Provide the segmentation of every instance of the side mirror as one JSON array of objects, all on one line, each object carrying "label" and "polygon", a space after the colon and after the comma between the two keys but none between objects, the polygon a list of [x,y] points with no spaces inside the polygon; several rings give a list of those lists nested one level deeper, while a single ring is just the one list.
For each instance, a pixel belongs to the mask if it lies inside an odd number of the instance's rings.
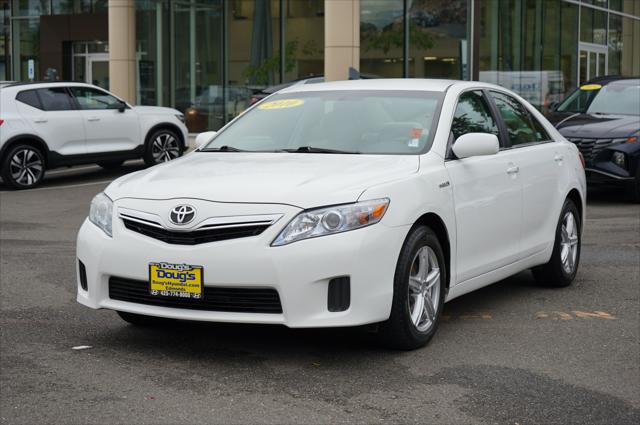
[{"label": "side mirror", "polygon": [[209,131],[205,132],[199,133],[195,140],[196,149],[198,149],[209,143],[214,138],[217,133],[216,131]]},{"label": "side mirror", "polygon": [[453,145],[452,149],[457,158],[461,159],[476,156],[493,155],[499,153],[499,142],[496,135],[485,133],[467,133],[458,138]]},{"label": "side mirror", "polygon": [[126,103],[122,101],[117,105],[117,109],[120,113],[124,113],[127,107]]}]

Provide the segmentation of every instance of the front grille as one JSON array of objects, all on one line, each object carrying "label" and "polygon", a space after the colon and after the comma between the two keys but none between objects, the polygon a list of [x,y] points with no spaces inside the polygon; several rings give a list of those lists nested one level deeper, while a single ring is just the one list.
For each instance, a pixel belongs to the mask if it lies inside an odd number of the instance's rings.
[{"label": "front grille", "polygon": [[578,148],[584,157],[585,161],[589,161],[596,157],[602,150],[613,143],[613,139],[605,139],[583,138],[569,138],[568,140],[574,143]]},{"label": "front grille", "polygon": [[229,227],[217,227],[213,226],[190,231],[177,231],[146,224],[136,221],[123,218],[124,225],[127,229],[138,233],[170,244],[185,245],[195,245],[199,244],[260,235],[271,224],[257,224]]},{"label": "front grille", "polygon": [[223,312],[257,313],[278,314],[283,313],[278,292],[272,288],[237,288],[204,286],[202,299],[198,300],[152,296],[149,292],[149,282],[115,277],[110,277],[109,282],[109,297],[114,300],[164,307]]}]

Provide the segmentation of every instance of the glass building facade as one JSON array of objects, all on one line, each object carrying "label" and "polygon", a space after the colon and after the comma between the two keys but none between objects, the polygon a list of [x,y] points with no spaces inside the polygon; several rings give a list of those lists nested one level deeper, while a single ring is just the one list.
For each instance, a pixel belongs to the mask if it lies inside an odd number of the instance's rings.
[{"label": "glass building facade", "polygon": [[[360,0],[360,72],[381,77],[472,79],[496,83],[518,92],[543,112],[583,82],[600,75],[640,75],[640,0]],[[136,39],[135,43],[136,87],[135,101],[139,104],[175,107],[187,114],[190,130],[218,129],[248,106],[251,96],[265,87],[324,73],[325,0],[135,0]],[[0,80],[57,79],[88,81],[109,88],[108,0],[0,0]]]}]

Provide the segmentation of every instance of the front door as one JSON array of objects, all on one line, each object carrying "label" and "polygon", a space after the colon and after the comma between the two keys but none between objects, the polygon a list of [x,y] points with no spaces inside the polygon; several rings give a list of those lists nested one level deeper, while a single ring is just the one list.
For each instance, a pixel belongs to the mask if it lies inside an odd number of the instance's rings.
[{"label": "front door", "polygon": [[608,71],[608,51],[607,46],[581,42],[579,46],[579,85],[595,77],[607,75]]},{"label": "front door", "polygon": [[127,108],[121,113],[118,109],[120,102],[117,98],[100,89],[83,86],[71,86],[70,90],[81,110],[81,114],[84,120],[87,153],[94,153],[128,151],[132,150],[142,144],[138,115],[133,109]]},{"label": "front door", "polygon": [[[451,158],[445,162],[453,190],[457,231],[457,274],[456,283],[461,283],[516,261],[519,257],[521,234],[522,200],[522,184],[518,174],[518,165],[512,150],[501,150],[498,154],[460,159]],[[464,92],[460,97],[452,125],[452,140],[465,133],[488,133],[499,135],[497,120],[493,115],[485,94],[481,91]]]}]

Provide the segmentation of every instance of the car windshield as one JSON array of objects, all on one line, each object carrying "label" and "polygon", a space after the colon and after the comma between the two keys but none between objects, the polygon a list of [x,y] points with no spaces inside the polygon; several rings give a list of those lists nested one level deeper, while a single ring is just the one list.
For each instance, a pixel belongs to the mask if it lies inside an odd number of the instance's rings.
[{"label": "car windshield", "polygon": [[378,91],[355,90],[351,91],[326,91],[277,94],[269,97],[242,116],[214,138],[202,151],[220,150],[230,152],[239,151],[253,151],[319,153],[352,153],[413,154],[426,152],[431,146],[443,96],[442,92]]},{"label": "car windshield", "polygon": [[583,86],[567,98],[556,110],[560,112],[565,112],[595,114],[630,115],[640,115],[640,85],[638,81],[634,80],[630,81],[623,81],[613,82],[603,86],[596,84],[590,84]]}]

